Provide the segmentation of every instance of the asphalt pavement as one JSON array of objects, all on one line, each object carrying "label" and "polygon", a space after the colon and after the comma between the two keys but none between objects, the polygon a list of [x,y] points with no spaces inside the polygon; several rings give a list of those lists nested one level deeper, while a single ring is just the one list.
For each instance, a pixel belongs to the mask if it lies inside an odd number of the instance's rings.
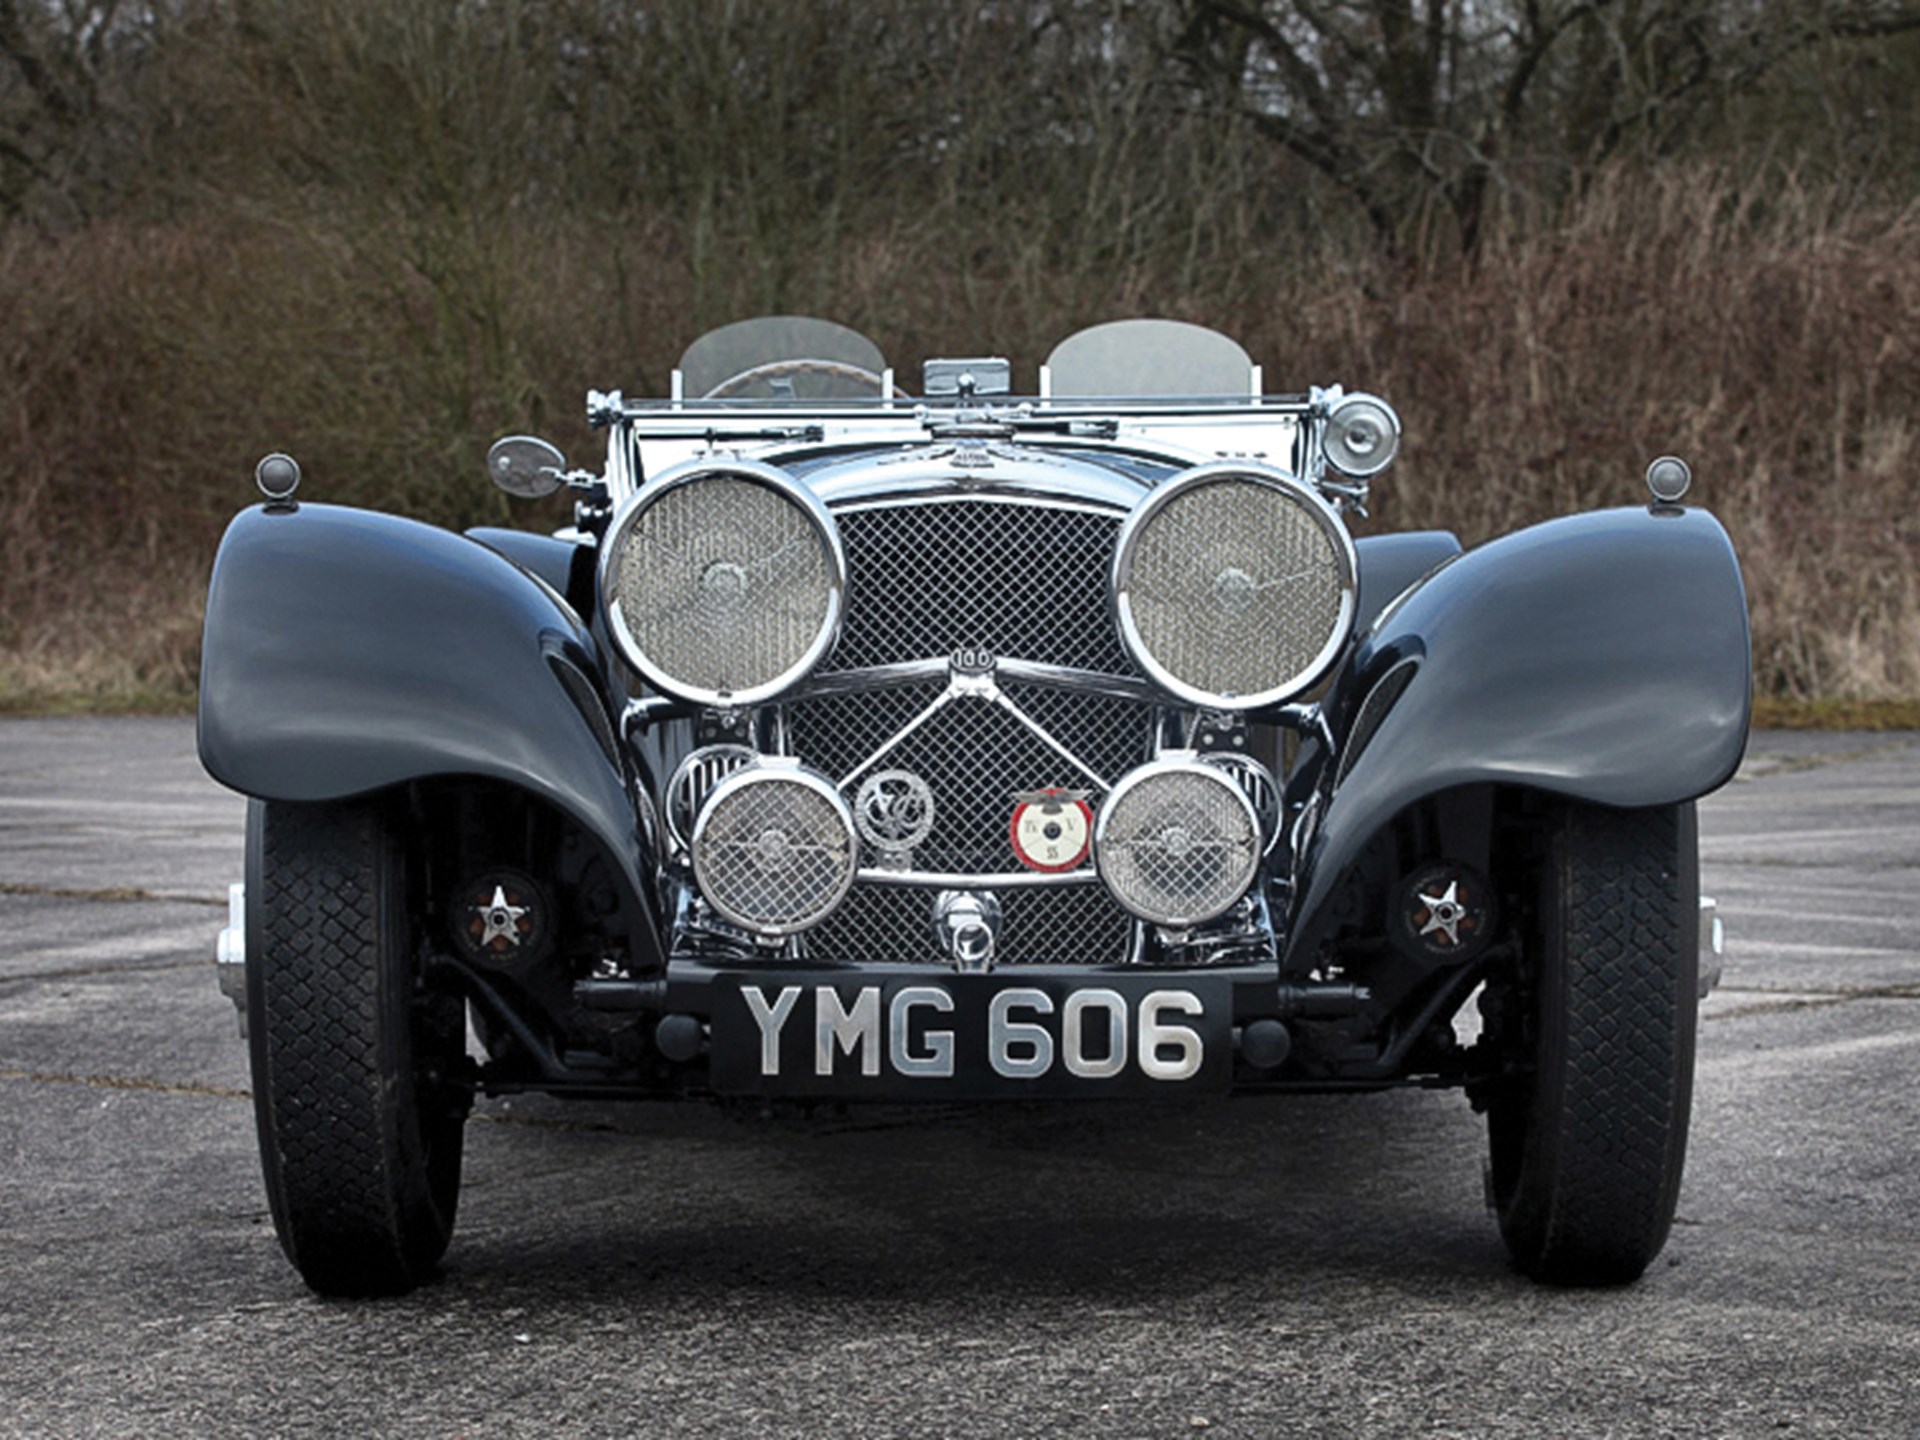
[{"label": "asphalt pavement", "polygon": [[209,963],[241,852],[242,803],[200,774],[186,720],[0,720],[0,1436],[326,1435],[526,1436],[1912,1436],[1920,1433],[1920,1158],[1920,938],[1920,735],[1757,735],[1739,779],[1702,806],[1703,888],[1720,900],[1731,936],[1725,983],[1705,1008],[1692,1148],[1673,1239],[1641,1283],[1609,1293],[1547,1291],[1511,1273],[1482,1196],[1483,1128],[1458,1095],[1417,1093],[1227,1102],[1209,1106],[856,1112],[826,1123],[748,1120],[709,1106],[570,1106],[544,1099],[482,1102],[471,1125],[461,1221],[441,1280],[399,1301],[347,1303],[313,1299],[277,1251],[258,1176],[244,1050]]}]

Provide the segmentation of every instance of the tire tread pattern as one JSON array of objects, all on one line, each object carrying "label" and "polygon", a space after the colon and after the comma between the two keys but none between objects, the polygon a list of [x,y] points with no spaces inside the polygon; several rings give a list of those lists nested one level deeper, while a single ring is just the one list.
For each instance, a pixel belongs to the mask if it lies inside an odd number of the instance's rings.
[{"label": "tire tread pattern", "polygon": [[365,806],[271,804],[261,819],[260,953],[250,958],[260,1008],[253,1024],[256,1104],[269,1199],[283,1248],[312,1288],[326,1294],[396,1293],[416,1285],[444,1252],[451,1230],[451,1205],[436,1205],[427,1183],[406,1034],[407,996],[404,953],[390,953],[405,928],[388,913],[386,838],[379,812]]},{"label": "tire tread pattern", "polygon": [[1554,893],[1545,919],[1558,935],[1543,958],[1560,973],[1543,976],[1542,1040],[1521,1180],[1501,1220],[1520,1267],[1540,1279],[1563,1284],[1620,1284],[1636,1278],[1662,1249],[1670,1228],[1683,1167],[1691,1100],[1696,1018],[1694,935],[1685,921],[1697,887],[1689,813],[1679,806],[1627,811],[1568,805],[1556,819]]}]

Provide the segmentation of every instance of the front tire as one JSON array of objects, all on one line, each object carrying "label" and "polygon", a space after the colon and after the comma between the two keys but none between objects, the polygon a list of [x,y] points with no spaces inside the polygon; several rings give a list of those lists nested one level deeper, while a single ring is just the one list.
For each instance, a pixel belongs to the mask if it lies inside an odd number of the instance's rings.
[{"label": "front tire", "polygon": [[449,1243],[456,1208],[467,1095],[455,1082],[464,1057],[464,1008],[456,996],[430,993],[418,983],[405,858],[384,808],[368,803],[307,805],[253,801],[249,807],[247,997],[254,1098],[266,1190],[280,1244],[311,1289],[328,1296],[404,1293],[429,1275]]},{"label": "front tire", "polygon": [[1489,1105],[1490,1198],[1516,1266],[1534,1279],[1560,1285],[1619,1285],[1636,1279],[1663,1247],[1671,1225],[1683,1168],[1691,1101],[1697,1019],[1697,840],[1692,804],[1625,811],[1565,803],[1551,815],[1528,976],[1508,1000],[1506,1050],[1518,1073]]}]

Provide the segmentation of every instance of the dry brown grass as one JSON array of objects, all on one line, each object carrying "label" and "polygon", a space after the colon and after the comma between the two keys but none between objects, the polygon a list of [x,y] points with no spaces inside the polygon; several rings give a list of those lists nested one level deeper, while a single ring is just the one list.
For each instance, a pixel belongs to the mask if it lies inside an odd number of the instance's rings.
[{"label": "dry brown grass", "polygon": [[[1752,602],[1758,691],[1785,700],[1920,697],[1920,215],[1844,205],[1818,185],[1741,186],[1723,172],[1696,167],[1604,176],[1568,214],[1504,220],[1474,263],[1391,264],[1330,243],[1316,250],[1240,228],[1170,238],[1167,248],[1075,257],[1070,237],[1007,226],[958,265],[942,217],[879,213],[840,249],[815,254],[792,302],[870,331],[906,375],[927,353],[1000,350],[1028,375],[1051,343],[1081,324],[1131,313],[1173,314],[1216,325],[1244,340],[1276,388],[1337,381],[1387,394],[1408,423],[1408,451],[1379,490],[1374,529],[1448,525],[1472,541],[1575,507],[1638,503],[1645,461],[1673,449],[1695,464],[1697,500],[1722,516],[1742,553]],[[357,210],[224,211],[216,221],[105,221],[64,236],[0,236],[0,523],[12,544],[0,577],[0,709],[182,707],[192,700],[204,580],[224,517],[250,501],[252,459],[280,447],[302,459],[311,497],[396,508],[442,523],[552,523],[558,512],[514,511],[484,484],[477,462],[490,436],[515,427],[544,430],[585,460],[593,449],[576,404],[588,386],[660,389],[677,351],[703,327],[766,308],[751,236],[701,232],[658,215],[493,217],[460,207],[396,210],[375,199]]]},{"label": "dry brown grass", "polygon": [[1676,169],[1652,179],[1621,172],[1608,177],[1557,227],[1511,223],[1493,233],[1477,267],[1430,271],[1397,288],[1378,275],[1310,304],[1310,369],[1376,387],[1399,403],[1410,430],[1409,450],[1383,487],[1382,519],[1395,525],[1450,524],[1471,541],[1568,509],[1638,501],[1642,467],[1663,450],[1686,455],[1698,476],[1693,498],[1722,516],[1741,554],[1752,608],[1757,691],[1766,696],[1876,698],[1920,695],[1920,421],[1920,211],[1840,209],[1821,187],[1741,188],[1714,170]]}]

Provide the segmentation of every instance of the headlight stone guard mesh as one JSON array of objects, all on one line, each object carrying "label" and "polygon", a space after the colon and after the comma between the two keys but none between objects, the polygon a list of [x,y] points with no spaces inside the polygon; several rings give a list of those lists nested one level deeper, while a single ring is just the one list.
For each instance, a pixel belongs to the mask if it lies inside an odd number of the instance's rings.
[{"label": "headlight stone guard mesh", "polygon": [[839,904],[851,883],[855,865],[855,842],[849,813],[827,782],[790,766],[739,771],[716,786],[696,821],[691,849],[700,891],[726,918],[758,934],[776,936],[794,933],[818,922]]},{"label": "headlight stone guard mesh", "polygon": [[1205,467],[1173,481],[1130,521],[1115,571],[1123,633],[1140,667],[1187,700],[1232,710],[1287,699],[1314,682],[1337,649],[1352,615],[1355,584],[1352,552],[1337,518],[1303,488],[1279,479]]},{"label": "headlight stone guard mesh", "polygon": [[704,702],[722,696],[754,700],[803,673],[830,641],[839,617],[842,584],[833,535],[813,511],[779,482],[751,472],[712,471],[665,485],[658,493],[644,496],[611,534],[603,588],[613,628],[630,658],[649,679],[676,693]]},{"label": "headlight stone guard mesh", "polygon": [[1225,771],[1196,762],[1155,765],[1124,780],[1112,793],[1097,820],[1095,851],[1102,876],[1124,905],[1145,919],[1170,927],[1197,924],[1221,914],[1244,894],[1256,871],[1262,838],[1251,803],[1237,782]]}]

